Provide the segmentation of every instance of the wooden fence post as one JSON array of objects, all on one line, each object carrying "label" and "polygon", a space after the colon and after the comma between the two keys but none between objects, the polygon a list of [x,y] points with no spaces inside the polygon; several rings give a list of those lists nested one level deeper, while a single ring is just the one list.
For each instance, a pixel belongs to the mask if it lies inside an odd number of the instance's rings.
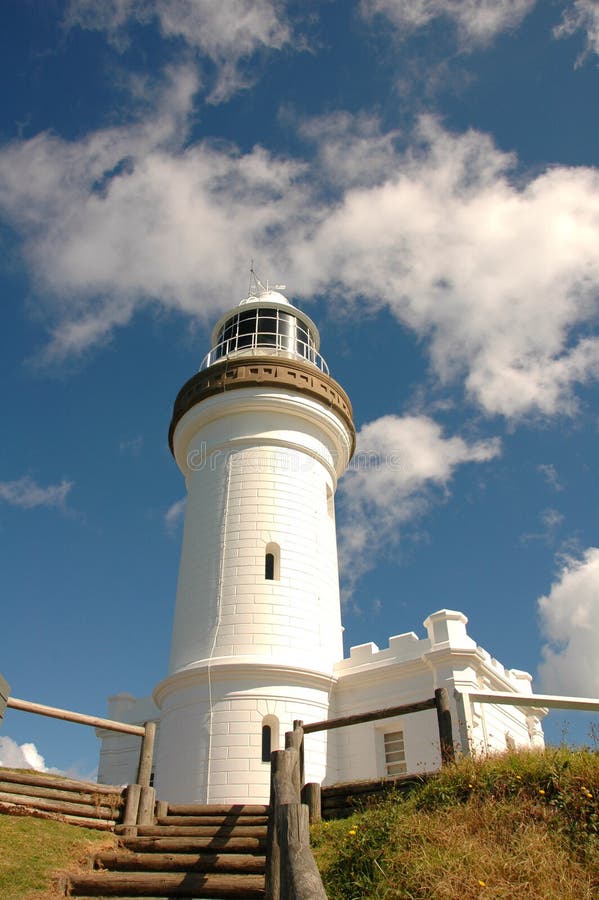
[{"label": "wooden fence post", "polygon": [[304,787],[305,781],[304,745],[304,739],[303,720],[294,720],[293,724],[294,732],[298,734],[299,738],[299,744],[298,748],[299,754],[299,765],[300,789]]},{"label": "wooden fence post", "polygon": [[145,723],[145,732],[141,743],[139,764],[137,778],[137,783],[144,787],[149,787],[150,783],[154,750],[156,727],[156,722],[150,721]]},{"label": "wooden fence post", "polygon": [[1,725],[9,694],[10,688],[8,684],[4,678],[0,674],[0,725]]},{"label": "wooden fence post", "polygon": [[308,808],[302,803],[292,803],[279,806],[277,810],[276,823],[283,864],[281,868],[281,898],[285,900],[326,900],[326,896],[320,875],[309,845],[309,835]]},{"label": "wooden fence post", "polygon": [[298,765],[293,770],[292,774],[293,782],[297,792],[297,799],[299,799],[300,792],[303,785],[303,779],[304,775],[302,769],[303,745],[304,735],[302,726],[295,721],[293,731],[286,732],[285,737],[285,746],[286,750],[292,749],[297,752]]},{"label": "wooden fence post", "polygon": [[458,719],[458,729],[460,745],[460,752],[462,756],[471,756],[471,740],[473,732],[472,709],[472,704],[468,693],[460,691],[456,689],[454,695]]},{"label": "wooden fence post", "polygon": [[140,797],[137,822],[138,825],[154,825],[154,815],[156,791],[153,787],[148,787],[140,786]]},{"label": "wooden fence post", "polygon": [[131,784],[127,786],[126,795],[126,799],[123,820],[123,825],[129,827],[134,827],[137,823],[141,789],[140,784]]},{"label": "wooden fence post", "polygon": [[435,691],[435,703],[437,714],[442,765],[446,765],[455,761],[455,751],[453,741],[452,725],[448,694],[446,688],[437,688]]},{"label": "wooden fence post", "polygon": [[309,816],[309,823],[313,824],[321,821],[321,786],[317,783],[312,782],[304,785],[301,794],[302,803],[304,803],[308,806]]},{"label": "wooden fence post", "polygon": [[168,807],[169,805],[167,801],[156,801],[156,817],[166,817],[168,814]]},{"label": "wooden fence post", "polygon": [[267,830],[266,869],[265,885],[266,889],[266,900],[280,900],[281,895],[280,876],[280,850],[275,820],[276,796],[275,783],[279,770],[284,764],[285,750],[271,752],[271,767],[270,812]]}]

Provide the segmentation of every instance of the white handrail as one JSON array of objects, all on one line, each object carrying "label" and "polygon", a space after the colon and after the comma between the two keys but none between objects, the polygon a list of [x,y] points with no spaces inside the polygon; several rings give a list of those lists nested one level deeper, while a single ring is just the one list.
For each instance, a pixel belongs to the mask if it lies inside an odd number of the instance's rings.
[{"label": "white handrail", "polygon": [[[228,356],[239,356],[271,355],[297,359],[314,365],[321,371],[328,375],[329,367],[321,354],[311,345],[296,338],[291,339],[292,346],[285,346],[289,339],[283,335],[278,335],[271,332],[255,332],[247,335],[239,335],[225,339],[213,347],[200,363],[199,372],[203,370]],[[248,340],[248,346],[239,345]]]},{"label": "white handrail", "polygon": [[508,692],[474,691],[455,691],[456,694],[466,695],[473,702],[483,702],[501,705],[511,705],[524,707],[570,709],[593,711],[599,711],[599,699],[540,694],[526,695]]}]

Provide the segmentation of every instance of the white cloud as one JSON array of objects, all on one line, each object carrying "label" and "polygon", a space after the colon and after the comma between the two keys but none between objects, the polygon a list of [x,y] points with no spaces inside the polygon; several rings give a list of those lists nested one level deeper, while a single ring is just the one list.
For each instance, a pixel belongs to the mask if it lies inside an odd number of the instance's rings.
[{"label": "white cloud", "polygon": [[399,131],[381,133],[378,118],[365,114],[353,115],[343,110],[328,115],[314,118],[297,123],[300,135],[317,146],[318,161],[328,185],[333,184],[345,191],[352,187],[369,187],[385,181],[397,162],[396,142],[399,137]]},{"label": "white cloud", "polygon": [[554,508],[548,508],[539,513],[539,518],[542,529],[537,532],[531,532],[525,533],[520,536],[520,541],[525,544],[535,541],[539,541],[549,545],[555,545],[557,530],[564,521],[564,515]]},{"label": "white cloud", "polygon": [[362,0],[361,9],[366,16],[381,14],[399,29],[406,32],[426,26],[433,20],[439,18],[446,18],[455,25],[463,41],[467,43],[484,44],[501,32],[516,27],[533,7],[536,0]]},{"label": "white cloud", "polygon": [[138,309],[153,302],[209,321],[236,301],[248,259],[259,258],[261,270],[287,282],[293,295],[308,298],[319,290],[335,304],[352,304],[354,309],[388,307],[401,324],[413,330],[430,356],[432,373],[445,385],[461,380],[469,398],[488,414],[516,418],[576,413],[576,386],[599,376],[599,338],[596,333],[599,287],[599,169],[555,166],[528,178],[517,172],[515,157],[498,150],[488,136],[474,131],[454,135],[426,116],[410,136],[382,133],[374,119],[339,113],[303,125],[304,136],[317,143],[314,162],[276,157],[258,146],[243,155],[234,147],[203,141],[188,145],[188,122],[198,78],[190,67],[169,72],[167,87],[156,98],[156,111],[143,121],[96,131],[72,143],[47,134],[9,144],[0,151],[0,210],[22,237],[24,251],[48,316],[50,337],[44,359],[59,360],[107,339],[115,328],[127,324]]},{"label": "white cloud", "polygon": [[66,26],[106,31],[113,44],[121,49],[128,44],[127,27],[130,23],[147,24],[156,19],[163,37],[180,39],[213,62],[217,70],[216,80],[208,100],[215,103],[225,101],[236,91],[253,83],[255,76],[246,66],[245,72],[240,64],[253,58],[258,50],[278,50],[291,41],[291,29],[285,14],[285,4],[276,0],[227,0],[223,3],[212,0],[71,0],[65,18]]},{"label": "white cloud", "polygon": [[0,501],[4,501],[10,505],[26,509],[30,509],[42,506],[50,507],[65,508],[68,495],[73,486],[73,482],[62,480],[60,484],[43,487],[39,485],[29,476],[25,476],[20,479],[6,482],[0,482]]},{"label": "white cloud", "polygon": [[7,736],[0,736],[0,766],[11,768],[21,768],[32,769],[42,772],[47,772],[48,770],[45,764],[45,759],[39,752],[34,743],[24,743],[21,745],[17,744],[13,739]]},{"label": "white cloud", "polygon": [[563,490],[563,486],[560,480],[556,467],[552,464],[539,464],[536,468],[538,473],[545,479],[547,483],[557,491]]},{"label": "white cloud", "polygon": [[177,528],[184,518],[186,505],[186,498],[185,496],[171,505],[166,512],[164,518],[165,525],[168,531],[172,532]]},{"label": "white cloud", "polygon": [[599,630],[599,548],[592,547],[587,549],[581,558],[568,558],[548,595],[540,598],[538,604],[542,631],[547,641],[542,648],[543,661],[539,669],[543,691],[568,695],[594,697],[599,696],[599,656],[597,649]]},{"label": "white cloud", "polygon": [[293,161],[272,159],[261,147],[241,156],[234,148],[214,147],[208,140],[183,149],[197,79],[192,68],[184,67],[168,73],[168,82],[153,115],[141,123],[100,130],[77,142],[64,141],[48,133],[6,146],[0,154],[0,207],[24,237],[24,251],[41,293],[47,297],[51,337],[45,359],[62,359],[107,338],[115,327],[125,325],[139,307],[157,301],[168,307],[207,317],[231,303],[248,259],[271,239],[267,236],[294,215],[295,196],[292,181],[304,166]]},{"label": "white cloud", "polygon": [[[309,293],[308,273],[333,298],[388,306],[399,320],[428,342],[434,370],[443,383],[463,376],[467,393],[485,412],[515,418],[536,413],[551,415],[576,412],[575,385],[599,374],[599,340],[592,330],[597,318],[599,283],[599,170],[588,168],[554,167],[528,179],[515,175],[515,158],[498,150],[489,137],[474,131],[454,136],[425,116],[406,151],[387,162],[387,176],[372,187],[351,186],[293,252],[294,268],[286,279]],[[353,146],[351,133],[345,146],[350,159]]]},{"label": "white cloud", "polygon": [[483,440],[469,444],[459,436],[445,437],[439,424],[425,416],[396,416],[388,415],[364,425],[358,434],[356,454],[340,485],[339,496],[341,523],[338,529],[340,568],[346,579],[346,594],[351,594],[357,580],[399,541],[402,525],[422,514],[434,499],[444,496],[457,467],[468,462],[486,462],[496,457],[501,450],[498,439]]},{"label": "white cloud", "polygon": [[582,64],[590,53],[599,54],[599,6],[596,0],[575,0],[563,13],[561,22],[554,30],[554,35],[559,38],[571,36],[580,30],[584,32],[586,40],[585,50],[578,58],[577,65]]}]

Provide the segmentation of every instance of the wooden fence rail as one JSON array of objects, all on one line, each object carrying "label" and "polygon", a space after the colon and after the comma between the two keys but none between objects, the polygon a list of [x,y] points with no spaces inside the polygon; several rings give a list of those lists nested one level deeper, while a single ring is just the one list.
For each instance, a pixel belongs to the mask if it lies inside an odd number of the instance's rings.
[{"label": "wooden fence rail", "polygon": [[446,688],[437,688],[432,698],[409,704],[381,709],[343,717],[319,721],[305,725],[300,722],[293,723],[302,726],[304,735],[326,730],[335,729],[377,720],[411,714],[436,708],[441,757],[443,764],[454,761],[455,753],[448,693]]},{"label": "wooden fence rail", "polygon": [[59,708],[19,699],[9,696],[7,700],[7,707],[62,720],[129,734],[144,736],[146,731],[145,727],[106,719]]},{"label": "wooden fence rail", "polygon": [[128,786],[123,824],[128,826],[145,825],[153,821],[153,814],[155,799],[155,790],[150,784],[155,741],[156,723],[150,720],[143,725],[135,725],[76,712],[16,698],[9,695],[9,687],[2,678],[3,693],[2,704],[9,708],[70,722],[142,737],[136,783]]}]

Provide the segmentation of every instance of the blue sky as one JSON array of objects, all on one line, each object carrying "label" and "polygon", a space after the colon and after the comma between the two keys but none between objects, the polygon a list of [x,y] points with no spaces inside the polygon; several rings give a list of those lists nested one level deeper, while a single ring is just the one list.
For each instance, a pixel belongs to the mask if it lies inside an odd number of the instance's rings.
[{"label": "blue sky", "polygon": [[[123,690],[144,696],[166,672],[179,554],[183,482],[167,447],[167,430],[174,396],[208,350],[212,323],[246,294],[250,259],[261,278],[287,283],[287,294],[318,323],[327,364],[353,400],[360,451],[380,459],[379,466],[348,471],[337,492],[337,512],[347,646],[411,630],[422,635],[425,615],[444,606],[467,613],[470,633],[504,664],[534,672],[536,690],[599,697],[599,485],[597,480],[599,313],[599,8],[594,0],[390,0],[288,2],[271,0],[6,0],[0,61],[4,98],[0,123],[1,380],[4,438],[0,445],[0,586],[3,598],[2,671],[18,697],[103,715],[108,695]],[[1,759],[12,762],[30,742],[49,766],[89,774],[97,763],[97,741],[88,730],[9,711],[0,738]],[[572,733],[582,734],[582,723],[560,714],[549,732],[557,740],[565,718]]]}]

